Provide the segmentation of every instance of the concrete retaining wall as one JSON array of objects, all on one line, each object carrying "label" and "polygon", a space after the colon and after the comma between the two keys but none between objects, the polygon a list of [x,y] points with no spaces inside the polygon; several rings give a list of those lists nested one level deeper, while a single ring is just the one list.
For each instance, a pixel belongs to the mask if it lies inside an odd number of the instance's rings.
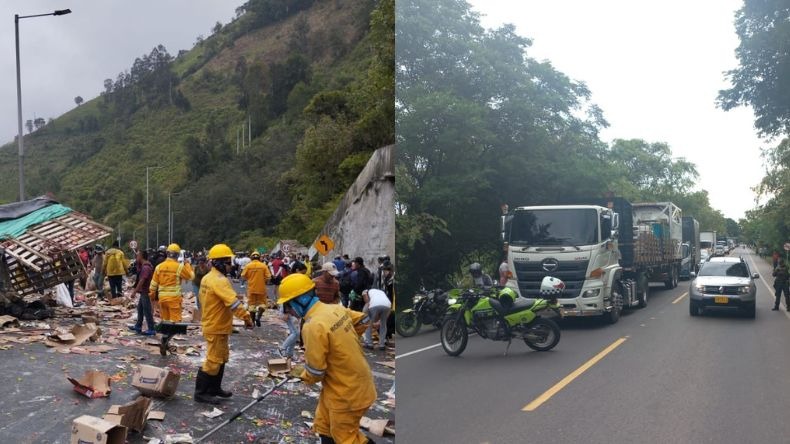
[{"label": "concrete retaining wall", "polygon": [[[335,243],[334,250],[329,252],[328,261],[338,255],[347,254],[352,258],[359,256],[363,258],[367,267],[372,270],[376,270],[378,257],[386,255],[394,259],[395,255],[395,219],[394,215],[395,181],[394,165],[396,148],[392,145],[376,149],[365,167],[342,199],[339,206],[322,229]],[[315,254],[315,248],[311,246],[310,254]],[[322,233],[318,233],[317,239]]]}]

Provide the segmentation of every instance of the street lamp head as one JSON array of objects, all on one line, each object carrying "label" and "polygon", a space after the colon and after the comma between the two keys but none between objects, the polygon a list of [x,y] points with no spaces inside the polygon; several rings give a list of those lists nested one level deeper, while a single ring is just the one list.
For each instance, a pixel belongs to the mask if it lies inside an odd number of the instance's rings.
[{"label": "street lamp head", "polygon": [[68,14],[72,12],[70,9],[65,9],[63,10],[58,10],[54,11],[53,15],[55,16],[64,15]]}]

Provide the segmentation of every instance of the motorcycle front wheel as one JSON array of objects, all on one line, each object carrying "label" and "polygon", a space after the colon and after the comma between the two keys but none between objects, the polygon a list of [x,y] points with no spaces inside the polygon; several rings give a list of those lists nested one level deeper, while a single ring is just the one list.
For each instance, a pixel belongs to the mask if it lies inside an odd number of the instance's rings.
[{"label": "motorcycle front wheel", "polygon": [[440,333],[441,343],[444,350],[449,356],[458,356],[464,351],[468,341],[468,331],[464,320],[462,316],[453,315],[447,318],[443,324]]},{"label": "motorcycle front wheel", "polygon": [[532,323],[527,326],[527,330],[524,336],[524,340],[527,346],[536,351],[546,351],[550,350],[556,346],[560,340],[560,328],[554,321],[544,318],[537,318]]},{"label": "motorcycle front wheel", "polygon": [[415,312],[407,312],[405,313],[400,313],[396,315],[396,320],[395,329],[398,334],[404,337],[411,337],[418,333],[421,327],[421,323]]}]

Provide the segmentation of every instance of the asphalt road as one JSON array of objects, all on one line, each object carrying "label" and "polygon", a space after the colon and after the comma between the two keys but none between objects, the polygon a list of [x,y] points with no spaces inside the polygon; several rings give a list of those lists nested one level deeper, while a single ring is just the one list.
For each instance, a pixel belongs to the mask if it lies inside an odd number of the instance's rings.
[{"label": "asphalt road", "polygon": [[440,347],[438,330],[427,329],[411,339],[398,339],[397,359],[399,443],[495,443],[520,442],[597,443],[790,443],[790,424],[785,413],[790,397],[790,312],[772,312],[773,294],[770,264],[742,249],[735,249],[731,255],[743,254],[753,271],[761,274],[757,282],[757,319],[750,319],[728,312],[707,313],[702,317],[689,317],[687,280],[671,291],[654,284],[647,308],[627,311],[616,325],[604,325],[592,319],[566,319],[561,322],[562,338],[556,349],[548,352],[533,352],[522,343],[514,342],[507,357],[504,353],[506,344],[472,337],[462,357],[448,357]]}]

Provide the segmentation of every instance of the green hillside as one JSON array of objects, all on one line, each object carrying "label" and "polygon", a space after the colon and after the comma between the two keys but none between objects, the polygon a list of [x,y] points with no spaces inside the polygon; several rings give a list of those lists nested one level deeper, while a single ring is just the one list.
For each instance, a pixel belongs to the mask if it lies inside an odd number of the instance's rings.
[{"label": "green hillside", "polygon": [[[394,142],[394,0],[251,0],[240,8],[239,17],[196,45],[192,50],[174,56],[161,46],[131,62],[128,70],[105,82],[102,95],[53,120],[45,126],[25,136],[27,198],[50,192],[64,203],[108,225],[121,228],[123,238],[145,240],[146,166],[160,166],[150,171],[150,245],[154,244],[159,223],[159,244],[167,240],[168,196],[172,192],[175,240],[195,249],[221,241],[230,242],[236,248],[250,248],[284,236],[310,241],[375,148]],[[9,202],[17,199],[16,144],[0,147],[0,201]]]}]

